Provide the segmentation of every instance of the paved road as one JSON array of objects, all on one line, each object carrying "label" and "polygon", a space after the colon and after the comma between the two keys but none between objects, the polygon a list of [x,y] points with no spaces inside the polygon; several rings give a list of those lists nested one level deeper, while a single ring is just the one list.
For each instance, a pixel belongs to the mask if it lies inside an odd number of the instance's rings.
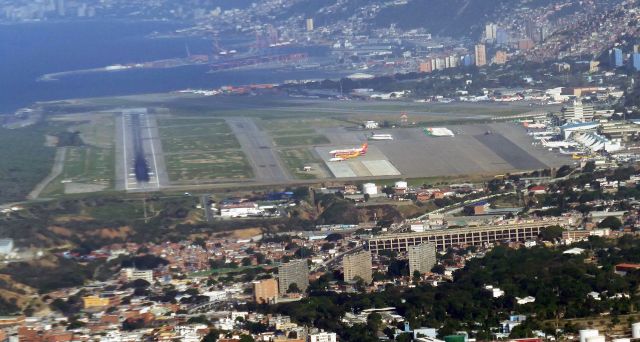
[{"label": "paved road", "polygon": [[226,121],[234,133],[248,158],[254,170],[256,180],[261,181],[287,181],[291,179],[290,175],[285,170],[275,150],[270,137],[256,125],[253,119],[245,117],[226,117]]},{"label": "paved road", "polygon": [[66,156],[67,150],[65,147],[57,148],[52,169],[49,175],[39,183],[36,186],[29,194],[27,198],[30,199],[37,199],[40,195],[40,194],[49,183],[59,176],[62,172],[64,168],[64,163]]}]

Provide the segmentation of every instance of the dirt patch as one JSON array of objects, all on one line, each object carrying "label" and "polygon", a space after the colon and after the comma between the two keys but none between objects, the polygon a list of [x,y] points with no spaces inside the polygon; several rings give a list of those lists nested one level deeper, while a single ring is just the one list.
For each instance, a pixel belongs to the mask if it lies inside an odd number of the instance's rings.
[{"label": "dirt patch", "polygon": [[131,227],[127,226],[116,228],[105,228],[97,230],[88,235],[99,236],[100,238],[107,239],[114,239],[118,238],[125,239],[131,234]]},{"label": "dirt patch", "polygon": [[250,228],[235,230],[230,235],[237,239],[247,239],[253,237],[262,233],[261,229],[257,227],[253,227],[255,228]]},{"label": "dirt patch", "polygon": [[66,228],[59,226],[52,226],[47,229],[49,230],[57,235],[63,236],[65,237],[69,237],[73,235],[73,232],[70,230]]},{"label": "dirt patch", "polygon": [[92,217],[85,215],[63,215],[54,218],[54,222],[57,223],[62,223],[77,222],[81,222],[92,221],[93,219]]},{"label": "dirt patch", "polygon": [[97,192],[105,190],[108,187],[105,185],[91,184],[77,183],[64,183],[64,190],[65,194],[71,194],[86,193]]},{"label": "dirt patch", "polygon": [[58,143],[59,140],[58,137],[50,135],[45,135],[45,146],[50,147],[56,147]]}]

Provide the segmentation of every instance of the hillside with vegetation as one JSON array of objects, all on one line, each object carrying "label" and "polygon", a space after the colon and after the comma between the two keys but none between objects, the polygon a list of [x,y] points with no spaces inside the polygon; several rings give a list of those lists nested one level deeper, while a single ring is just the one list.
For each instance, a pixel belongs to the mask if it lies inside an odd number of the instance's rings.
[{"label": "hillside with vegetation", "polygon": [[[299,323],[312,325],[339,332],[344,341],[377,341],[376,333],[382,326],[356,325],[348,327],[337,318],[348,312],[357,312],[369,308],[395,307],[400,315],[405,316],[412,327],[432,327],[438,329],[441,337],[461,330],[474,331],[477,339],[490,339],[492,332],[488,329],[513,314],[527,315],[527,320],[511,333],[512,337],[532,336],[532,330],[541,330],[552,335],[558,335],[557,327],[569,333],[575,333],[580,326],[573,323],[569,319],[608,316],[606,321],[613,325],[627,323],[620,320],[623,315],[636,314],[640,299],[636,294],[640,281],[640,274],[636,272],[622,276],[614,273],[614,265],[619,262],[640,262],[640,239],[628,236],[617,241],[609,241],[594,237],[579,245],[587,251],[580,255],[565,254],[562,249],[539,247],[528,249],[514,249],[498,246],[483,258],[470,260],[464,268],[454,273],[454,281],[436,286],[422,285],[404,290],[389,284],[384,292],[367,294],[340,294],[325,291],[329,282],[322,278],[312,285],[310,297],[293,304],[288,303],[262,309],[288,315]],[[485,288],[488,284],[503,290],[506,295],[494,299]],[[535,302],[522,305],[517,304],[516,297],[535,296]],[[602,297],[598,301],[590,296],[590,292],[595,292]]]},{"label": "hillside with vegetation", "polygon": [[45,146],[45,140],[46,128],[42,123],[38,125],[19,129],[10,129],[0,128],[0,146],[4,146],[0,150],[0,203],[19,201],[24,200],[28,193],[39,182],[50,172],[54,157],[55,152],[55,148]]}]

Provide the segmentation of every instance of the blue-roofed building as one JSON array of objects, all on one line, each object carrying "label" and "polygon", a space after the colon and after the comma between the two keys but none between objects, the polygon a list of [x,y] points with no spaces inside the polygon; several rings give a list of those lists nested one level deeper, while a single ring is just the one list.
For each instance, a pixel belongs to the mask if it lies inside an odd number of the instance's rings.
[{"label": "blue-roofed building", "polygon": [[560,127],[560,129],[564,137],[564,139],[568,139],[571,134],[575,132],[586,131],[591,131],[596,130],[599,126],[599,122],[579,122],[577,123],[569,123],[564,125]]},{"label": "blue-roofed building", "polygon": [[637,53],[633,53],[632,58],[632,65],[636,71],[640,71],[640,53],[636,52]]}]

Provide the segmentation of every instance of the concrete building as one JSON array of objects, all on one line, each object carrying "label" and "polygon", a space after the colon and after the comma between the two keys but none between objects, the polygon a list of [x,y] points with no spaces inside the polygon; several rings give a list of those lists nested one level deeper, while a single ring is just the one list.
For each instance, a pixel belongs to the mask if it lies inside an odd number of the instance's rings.
[{"label": "concrete building", "polygon": [[594,105],[582,103],[580,100],[575,100],[572,105],[563,108],[562,113],[563,119],[569,122],[588,122],[593,121],[595,113]]},{"label": "concrete building", "polygon": [[522,39],[518,41],[518,49],[521,50],[528,50],[533,49],[534,45],[535,45],[533,40],[526,38],[528,39]]},{"label": "concrete building", "polygon": [[486,49],[484,44],[477,44],[475,47],[475,56],[476,66],[482,66],[486,65]]},{"label": "concrete building", "polygon": [[518,241],[523,242],[529,240],[536,239],[542,228],[555,225],[563,226],[568,225],[569,220],[565,218],[558,218],[560,219],[526,223],[479,226],[475,227],[440,229],[429,230],[423,232],[392,234],[376,236],[368,240],[368,244],[369,250],[373,253],[378,253],[383,250],[391,250],[399,252],[407,251],[409,247],[421,244],[427,242],[434,242],[438,250],[445,250],[450,247],[457,246],[482,245],[489,243],[509,241]]},{"label": "concrete building", "polygon": [[313,18],[307,18],[306,21],[306,31],[309,32],[313,31],[314,29],[314,22]]},{"label": "concrete building", "polygon": [[436,262],[436,245],[432,242],[427,242],[419,245],[408,247],[408,256],[410,275],[411,277],[416,271],[422,274],[432,271],[430,270],[435,266]]},{"label": "concrete building", "polygon": [[625,122],[617,121],[612,121],[605,123],[601,124],[600,133],[610,139],[617,140],[624,142],[630,142],[636,140],[640,134],[640,128],[638,124],[634,123]]},{"label": "concrete building", "polygon": [[86,296],[82,298],[83,302],[83,305],[85,309],[96,308],[105,307],[109,306],[110,302],[108,298],[103,298],[96,296]]},{"label": "concrete building", "polygon": [[495,53],[494,62],[496,64],[505,64],[507,61],[507,54],[505,51],[499,50]]},{"label": "concrete building", "polygon": [[13,251],[14,247],[14,243],[13,239],[0,239],[0,255],[4,255],[9,254]]},{"label": "concrete building", "polygon": [[57,0],[56,3],[56,11],[59,16],[65,16],[66,12],[65,5],[65,0]]},{"label": "concrete building", "polygon": [[310,334],[308,336],[308,341],[311,342],[335,342],[337,341],[337,337],[336,333],[322,332],[318,333]]},{"label": "concrete building", "polygon": [[432,66],[431,60],[426,60],[428,61],[422,62],[419,65],[419,69],[418,71],[422,73],[429,73],[433,71]]},{"label": "concrete building", "polygon": [[296,260],[293,260],[287,263],[280,265],[278,269],[278,289],[281,296],[287,293],[287,291],[292,284],[296,284],[300,291],[305,292],[309,285],[309,268],[306,259],[300,259]]},{"label": "concrete building", "polygon": [[150,283],[153,283],[153,271],[151,270],[140,270],[133,268],[123,268],[122,271],[127,281],[132,281],[140,279],[144,280]]},{"label": "concrete building", "polygon": [[344,281],[353,281],[357,277],[362,278],[369,285],[372,281],[372,256],[370,251],[361,251],[351,255],[346,255],[343,259],[343,263]]},{"label": "concrete building", "polygon": [[254,294],[254,299],[257,304],[272,304],[277,301],[278,293],[278,284],[277,280],[272,278],[273,279],[265,279],[253,282]]},{"label": "concrete building", "polygon": [[497,25],[493,23],[490,23],[485,25],[485,37],[487,41],[495,41],[497,37]]}]

